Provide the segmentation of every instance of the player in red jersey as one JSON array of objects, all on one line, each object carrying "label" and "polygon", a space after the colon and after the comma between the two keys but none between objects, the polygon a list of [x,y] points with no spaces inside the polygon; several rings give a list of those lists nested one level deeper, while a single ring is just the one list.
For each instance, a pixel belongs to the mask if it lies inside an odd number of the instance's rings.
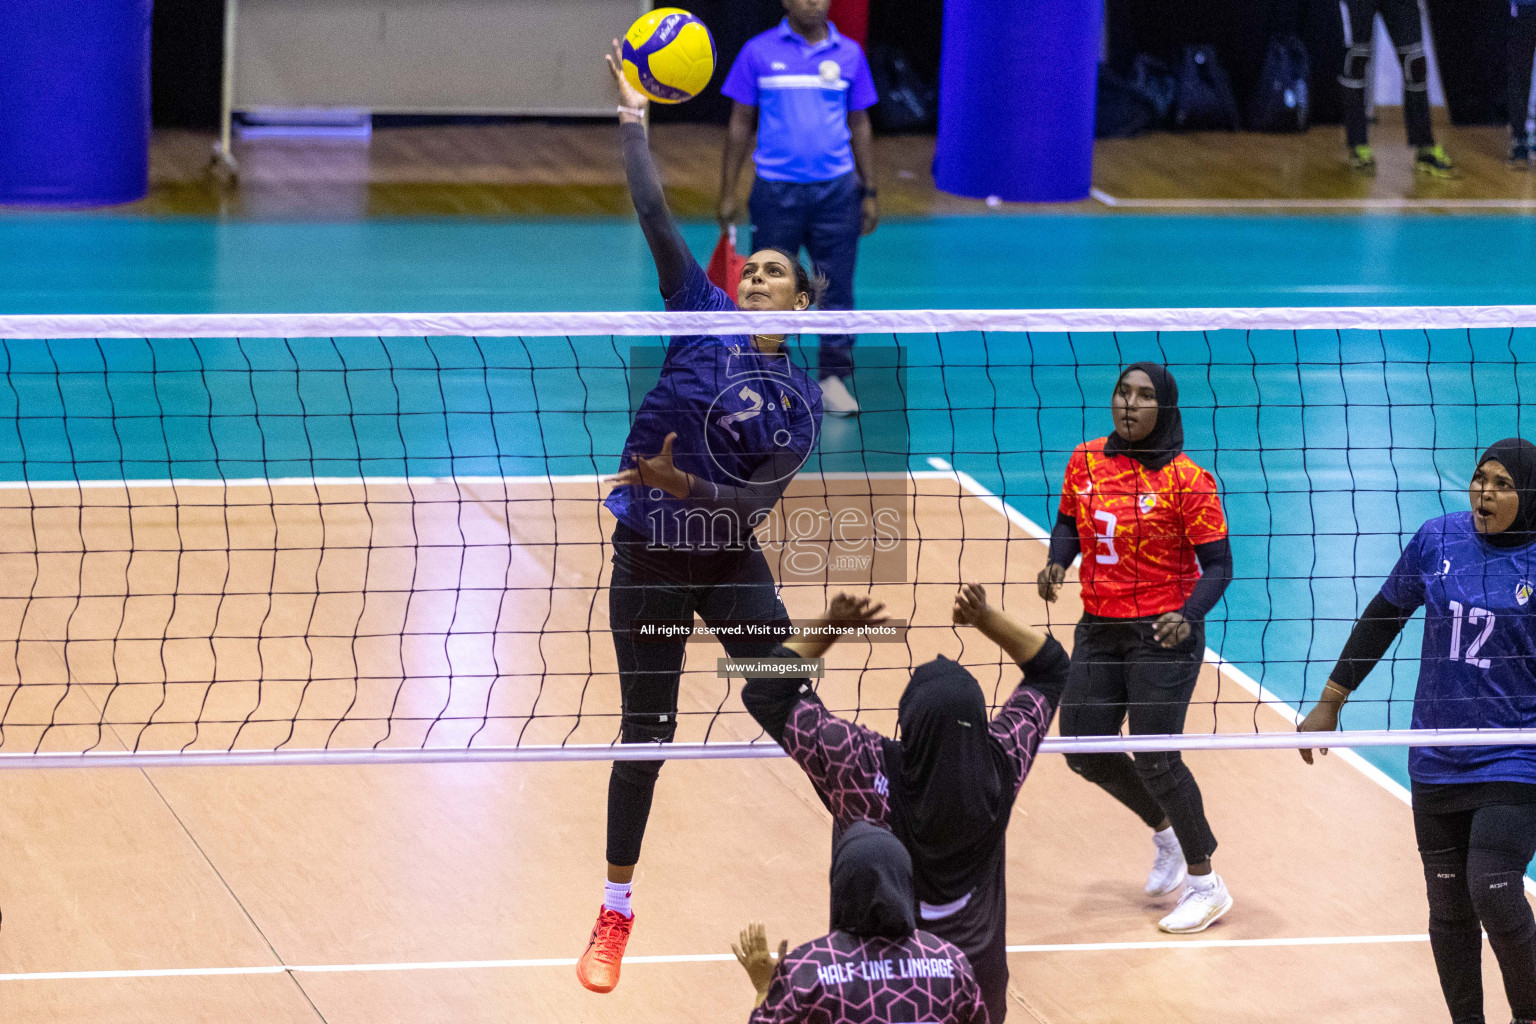
[{"label": "player in red jersey", "polygon": [[[1232,559],[1225,519],[1213,476],[1183,453],[1183,432],[1176,383],[1164,365],[1145,362],[1128,366],[1119,377],[1110,403],[1115,433],[1077,446],[1068,464],[1047,566],[1037,579],[1042,599],[1054,602],[1067,569],[1079,554],[1084,615],[1076,627],[1070,679],[1061,702],[1060,732],[1064,736],[1114,735],[1128,721],[1130,734],[1180,734],[1204,655],[1204,617],[1220,598],[1232,576]],[[1210,861],[1217,844],[1205,816],[1199,787],[1178,752],[1068,754],[1068,766],[1134,811],[1154,831],[1155,861],[1144,891],[1167,896],[1189,881],[1176,908],[1158,923],[1165,932],[1186,933],[1202,931],[1231,908],[1232,898]]]}]

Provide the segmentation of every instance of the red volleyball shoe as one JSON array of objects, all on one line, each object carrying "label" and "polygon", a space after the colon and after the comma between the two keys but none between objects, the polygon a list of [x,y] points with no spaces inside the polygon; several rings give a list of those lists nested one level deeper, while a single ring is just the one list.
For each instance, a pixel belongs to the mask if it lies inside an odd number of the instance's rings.
[{"label": "red volleyball shoe", "polygon": [[621,962],[635,920],[603,906],[593,928],[587,949],[578,961],[577,973],[580,983],[588,990],[599,993],[611,992],[619,981]]}]

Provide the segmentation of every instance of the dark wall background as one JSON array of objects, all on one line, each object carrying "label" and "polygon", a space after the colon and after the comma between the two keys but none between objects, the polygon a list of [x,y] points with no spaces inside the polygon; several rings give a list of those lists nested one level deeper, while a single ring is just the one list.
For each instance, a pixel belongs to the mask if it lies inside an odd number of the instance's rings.
[{"label": "dark wall background", "polygon": [[[1242,103],[1257,81],[1270,37],[1290,31],[1302,36],[1310,55],[1314,123],[1338,122],[1341,114],[1336,77],[1344,46],[1337,0],[1107,0],[1109,63],[1126,71],[1137,53],[1146,52],[1175,65],[1184,44],[1214,45]],[[213,0],[156,0],[153,17],[152,96],[154,124],[164,127],[214,127],[217,121],[221,72],[223,4]],[[1503,85],[1507,0],[1427,0],[1449,111],[1456,123],[1492,123],[1504,119]],[[670,107],[654,105],[655,120],[724,122],[731,106],[718,89],[746,39],[775,25],[783,15],[780,0],[690,0],[688,6],[707,23],[716,41],[719,65],[711,86],[691,103]],[[914,69],[930,82],[936,81],[940,58],[943,0],[870,0],[868,46],[891,46],[903,52]]]},{"label": "dark wall background", "polygon": [[1337,0],[1107,0],[1108,38],[1108,62],[1118,70],[1128,71],[1136,53],[1149,53],[1176,67],[1184,45],[1212,45],[1230,77],[1241,107],[1259,78],[1270,37],[1293,32],[1304,40],[1310,57],[1310,86],[1314,122],[1331,123],[1339,121],[1342,113],[1336,80],[1345,44]]},{"label": "dark wall background", "polygon": [[1506,120],[1505,75],[1506,63],[1505,41],[1508,32],[1509,0],[1426,0],[1448,109],[1453,122],[1459,124],[1501,123]]},{"label": "dark wall background", "polygon": [[160,127],[212,128],[217,125],[221,91],[224,4],[215,0],[155,0],[152,18],[151,84],[153,124]]}]

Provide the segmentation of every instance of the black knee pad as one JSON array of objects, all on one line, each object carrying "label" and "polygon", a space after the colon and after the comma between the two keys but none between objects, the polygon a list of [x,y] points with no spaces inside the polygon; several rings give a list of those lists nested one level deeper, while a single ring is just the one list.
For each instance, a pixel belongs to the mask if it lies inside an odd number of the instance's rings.
[{"label": "black knee pad", "polygon": [[1357,45],[1349,47],[1345,55],[1343,69],[1339,79],[1340,84],[1348,88],[1364,88],[1366,84],[1365,78],[1372,51],[1369,45]]},{"label": "black knee pad", "polygon": [[1405,91],[1423,92],[1427,90],[1427,59],[1425,49],[1421,42],[1397,50],[1403,73]]},{"label": "black knee pad", "polygon": [[1180,752],[1175,751],[1165,752],[1137,752],[1134,757],[1136,771],[1149,791],[1155,795],[1168,791],[1176,786],[1180,778],[1186,771]]},{"label": "black knee pad", "polygon": [[671,742],[675,735],[677,724],[676,712],[663,714],[645,713],[626,713],[623,717],[621,736],[621,743],[662,743]]},{"label": "black knee pad", "polygon": [[1114,761],[1117,755],[1107,754],[1067,754],[1065,756],[1069,769],[1089,782],[1101,785],[1111,780],[1114,776]]},{"label": "black knee pad", "polygon": [[1477,916],[1467,884],[1466,866],[1458,849],[1422,852],[1431,925],[1452,926],[1466,925],[1475,926]]},{"label": "black knee pad", "polygon": [[1467,866],[1468,887],[1471,901],[1484,928],[1491,935],[1504,935],[1531,931],[1536,925],[1536,920],[1525,897],[1523,879],[1525,866],[1507,852],[1475,849],[1469,851]]},{"label": "black knee pad", "polygon": [[[639,743],[670,743],[676,734],[676,713],[664,714],[628,714],[624,716],[621,732],[621,741],[626,744]],[[629,782],[653,782],[658,776],[663,760],[625,761],[614,761],[613,773]]]}]

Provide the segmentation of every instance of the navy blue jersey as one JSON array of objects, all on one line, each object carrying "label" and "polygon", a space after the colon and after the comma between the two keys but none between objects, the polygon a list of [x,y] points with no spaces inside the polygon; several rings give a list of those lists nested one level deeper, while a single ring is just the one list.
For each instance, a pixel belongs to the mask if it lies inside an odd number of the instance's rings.
[{"label": "navy blue jersey", "polygon": [[[1425,606],[1425,627],[1412,724],[1414,728],[1536,728],[1536,626],[1531,599],[1536,589],[1536,545],[1510,549],[1493,548],[1479,537],[1469,512],[1458,512],[1426,521],[1407,546],[1381,591],[1382,597],[1406,611]],[[1434,784],[1501,781],[1536,783],[1536,746],[1492,747],[1420,747],[1410,749],[1410,777],[1417,782]]]},{"label": "navy blue jersey", "polygon": [[[758,352],[746,335],[726,336],[679,336],[671,338],[658,380],[636,411],[621,460],[621,470],[634,466],[636,454],[650,458],[660,452],[667,433],[676,432],[673,451],[675,465],[702,480],[732,488],[772,484],[781,492],[811,453],[818,439],[822,410],[820,387],[783,350],[770,356]],[[606,498],[606,507],[622,522],[660,546],[707,551],[744,542],[752,524],[739,527],[730,516],[718,517],[696,497],[676,498],[660,490],[641,487],[617,487]],[[665,301],[668,311],[723,311],[737,308],[725,292],[711,283],[695,261],[690,260],[683,287]]]}]

